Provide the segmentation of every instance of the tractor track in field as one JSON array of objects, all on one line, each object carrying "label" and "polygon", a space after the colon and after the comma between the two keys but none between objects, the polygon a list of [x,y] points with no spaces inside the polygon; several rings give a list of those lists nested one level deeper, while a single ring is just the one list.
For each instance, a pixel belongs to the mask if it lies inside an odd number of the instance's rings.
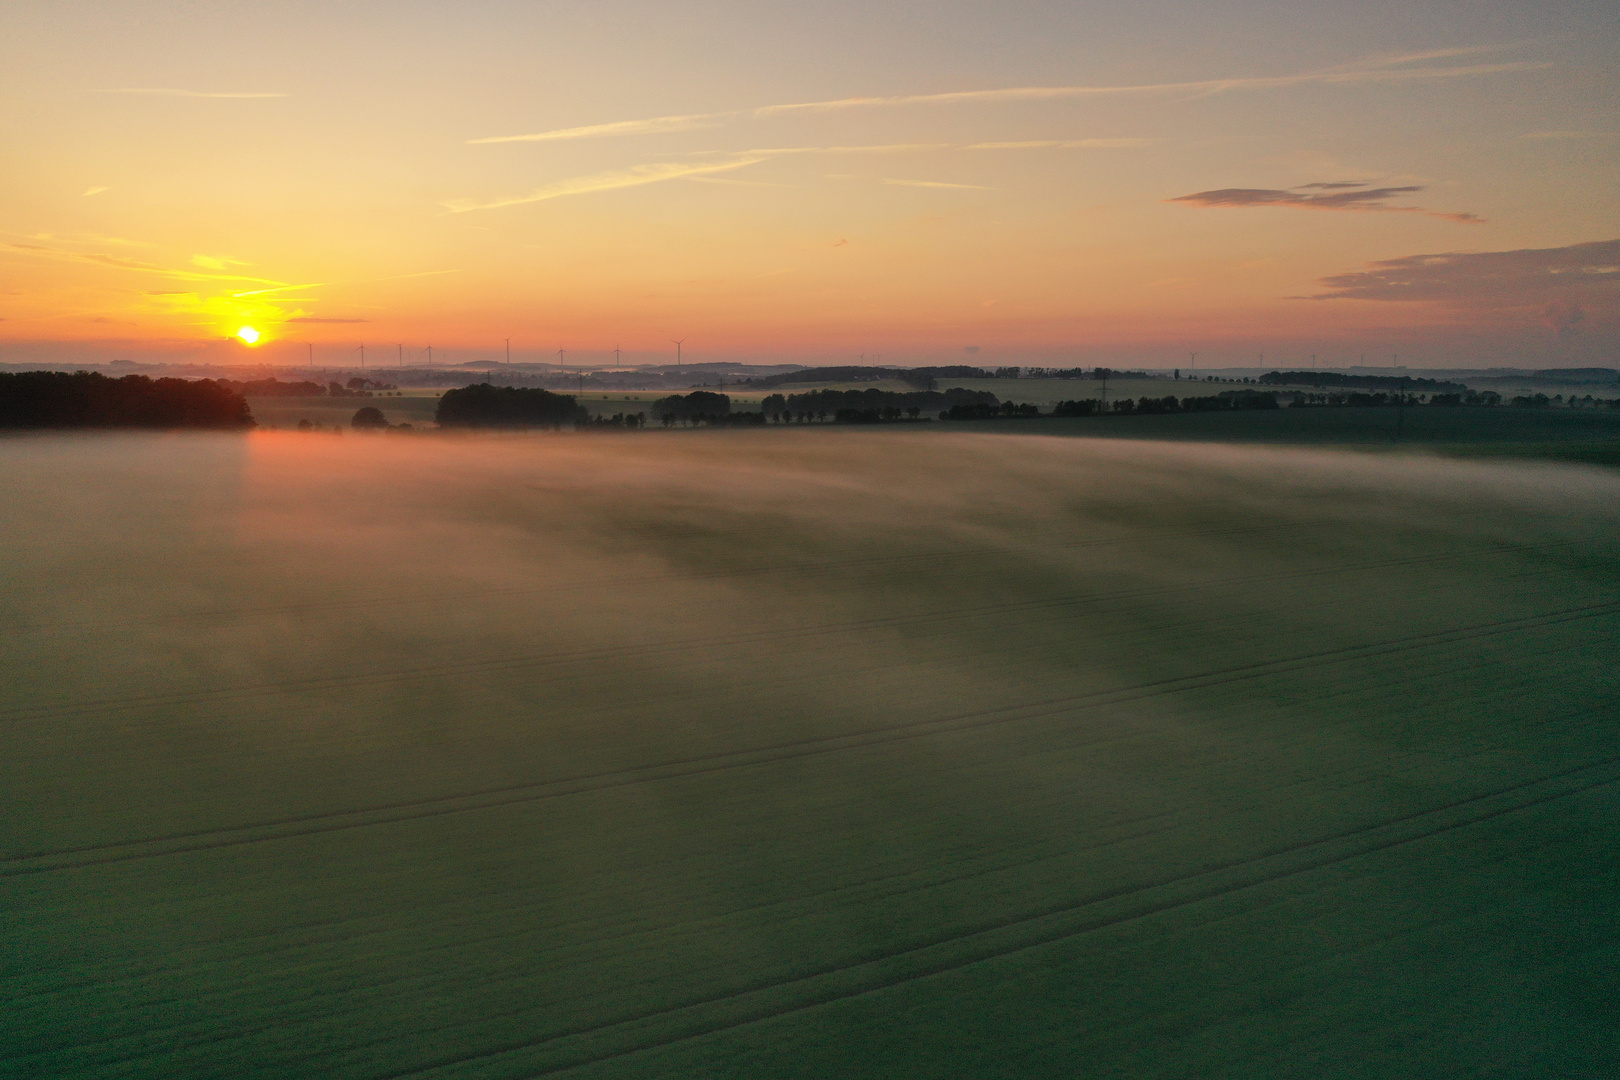
[{"label": "tractor track in field", "polygon": [[[442,1058],[409,1068],[371,1075],[368,1080],[400,1080],[561,1042],[607,1034],[630,1025],[685,1019],[684,1029],[642,1040],[638,1045],[580,1054],[568,1061],[517,1074],[531,1080],[798,1013],[833,1002],[855,998],[1150,917],[1451,832],[1620,781],[1616,755],[1437,806],[1156,880],[983,924],[971,930],[876,953],[781,980],[741,988],[722,995]],[[1129,911],[1042,928],[1036,924],[1080,915],[1086,908],[1195,883],[1192,893],[1151,900]],[[1022,928],[1029,933],[1015,942],[986,942],[972,955],[928,958],[923,954]],[[809,989],[802,999],[788,1005],[750,1000],[793,988]],[[1533,793],[1504,805],[1481,805],[1561,781],[1571,781],[1564,788]],[[726,1005],[736,1006],[740,1015],[705,1020],[691,1013]],[[857,985],[816,989],[808,984],[840,976],[856,976]],[[882,972],[878,966],[909,958],[922,960],[912,971]],[[1460,820],[1435,823],[1431,819],[1456,811],[1473,811]],[[1377,834],[1418,824],[1417,831],[1390,836]],[[1259,869],[1232,882],[1219,877]],[[1296,865],[1264,865],[1296,857]],[[1611,773],[1588,778],[1579,775],[1605,769]],[[281,1068],[304,1059],[278,1061]],[[1347,852],[1332,846],[1349,843]]]},{"label": "tractor track in field", "polygon": [[1620,612],[1620,600],[1275,659],[1082,694],[893,725],[840,735],[827,735],[601,772],[451,795],[285,818],[272,821],[70,848],[11,854],[0,858],[0,877],[43,873],[288,839],[423,818],[473,812],[676,778],[711,774],[794,759],[1051,716],[1372,658],[1580,621]]}]

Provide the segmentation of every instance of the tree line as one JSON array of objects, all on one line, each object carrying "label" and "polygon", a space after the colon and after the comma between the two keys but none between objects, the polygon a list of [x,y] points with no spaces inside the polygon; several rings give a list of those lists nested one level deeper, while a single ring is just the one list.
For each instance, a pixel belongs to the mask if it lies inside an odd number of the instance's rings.
[{"label": "tree line", "polygon": [[245,396],[294,397],[371,397],[374,393],[397,390],[397,384],[360,377],[349,378],[344,385],[332,380],[324,385],[311,381],[282,382],[272,376],[266,379],[242,381],[223,379],[216,380],[219,384]]},{"label": "tree line", "polygon": [[115,378],[92,372],[37,371],[0,374],[0,428],[177,428],[246,429],[256,426],[244,395],[219,381],[164,378],[131,375]]}]

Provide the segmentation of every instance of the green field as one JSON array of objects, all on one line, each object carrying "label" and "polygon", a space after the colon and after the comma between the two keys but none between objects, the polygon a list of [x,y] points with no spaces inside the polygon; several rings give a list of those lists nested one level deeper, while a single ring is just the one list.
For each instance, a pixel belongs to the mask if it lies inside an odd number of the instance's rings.
[{"label": "green field", "polygon": [[0,440],[6,559],[0,565],[1,1076],[65,1078],[456,1080],[511,1078],[1183,1078],[1600,1077],[1620,1071],[1620,797],[1620,474],[1599,467],[1275,446],[1053,437],[1066,421],[446,439],[188,435],[25,436]]}]

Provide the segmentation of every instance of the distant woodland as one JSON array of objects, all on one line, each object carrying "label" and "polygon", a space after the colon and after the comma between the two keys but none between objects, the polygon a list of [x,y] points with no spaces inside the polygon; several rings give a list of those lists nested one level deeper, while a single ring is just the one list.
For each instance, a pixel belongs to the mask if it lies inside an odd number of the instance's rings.
[{"label": "distant woodland", "polygon": [[332,380],[324,385],[311,381],[282,382],[271,376],[265,379],[245,381],[219,379],[219,384],[246,396],[283,397],[371,397],[374,392],[396,390],[397,384],[360,377],[349,378],[344,385]]},{"label": "distant woodland", "polygon": [[435,419],[444,428],[494,428],[499,429],[554,428],[587,424],[591,417],[574,396],[557,394],[542,389],[507,387],[481,383],[446,392],[439,399]]},{"label": "distant woodland", "polygon": [[0,373],[0,428],[177,428],[244,429],[255,426],[248,403],[240,392],[214,380],[154,379],[139,375],[112,378],[98,373],[32,372]]}]

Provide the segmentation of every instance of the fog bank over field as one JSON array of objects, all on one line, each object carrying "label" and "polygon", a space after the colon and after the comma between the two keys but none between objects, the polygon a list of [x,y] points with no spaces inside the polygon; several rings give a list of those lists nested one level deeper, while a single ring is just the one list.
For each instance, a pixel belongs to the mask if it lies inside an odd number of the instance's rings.
[{"label": "fog bank over field", "polygon": [[0,1061],[40,1076],[528,1076],[577,1066],[579,1076],[1423,1076],[1534,1061],[1518,1075],[1580,1075],[1620,1063],[1597,1020],[1607,996],[1588,972],[1615,931],[1599,853],[1615,827],[1620,474],[1595,468],[1283,449],[934,431],[777,430],[432,439],[288,434],[35,436],[1,439],[0,875],[11,892]]}]

